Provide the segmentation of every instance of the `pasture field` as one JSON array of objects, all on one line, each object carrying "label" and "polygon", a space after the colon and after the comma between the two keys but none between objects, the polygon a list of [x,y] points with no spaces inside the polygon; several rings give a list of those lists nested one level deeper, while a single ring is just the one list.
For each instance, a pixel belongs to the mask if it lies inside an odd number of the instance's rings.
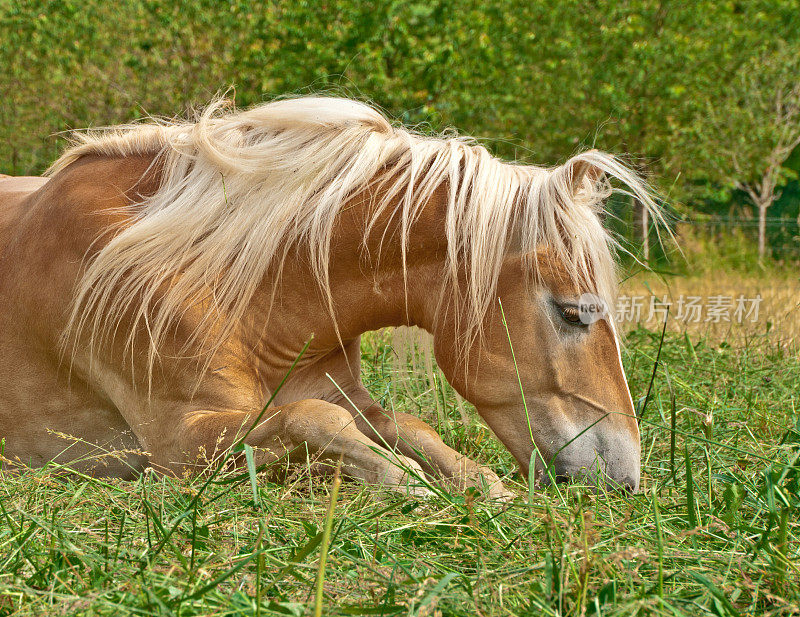
[{"label": "pasture field", "polygon": [[[656,230],[643,231],[653,252],[640,251],[642,226],[627,197],[610,200],[607,221],[656,270],[623,276],[622,296],[639,299],[641,314],[623,322],[623,356],[642,434],[642,490],[635,495],[600,492],[579,484],[529,488],[512,458],[472,409],[459,399],[424,353],[408,362],[396,353],[388,333],[369,333],[362,341],[364,381],[384,407],[414,413],[434,425],[449,445],[497,471],[517,497],[508,504],[488,503],[480,494],[435,487],[432,497],[416,498],[311,473],[308,466],[294,466],[283,481],[253,466],[178,480],[146,472],[133,481],[91,479],[57,466],[12,475],[7,469],[0,435],[0,617],[21,616],[460,616],[541,616],[800,617],[800,145],[799,26],[797,0],[734,2],[506,2],[330,0],[319,2],[230,0],[226,2],[0,0],[0,174],[40,174],[60,154],[69,131],[183,113],[226,91],[241,109],[288,94],[323,93],[372,101],[397,121],[427,134],[457,129],[476,136],[500,157],[549,166],[587,147],[626,153],[675,211],[671,222],[686,260],[672,259],[671,245],[656,247]],[[708,319],[710,306],[739,299],[760,299],[755,319]],[[775,199],[763,214],[767,250],[756,254],[757,208],[749,188]],[[689,297],[700,299],[699,319],[681,318]],[[672,303],[665,328],[652,300]]]},{"label": "pasture field", "polygon": [[[617,313],[629,317],[639,308],[640,320],[623,320],[624,330],[640,325],[651,329],[661,329],[665,305],[669,305],[668,330],[677,333],[687,332],[692,338],[726,342],[740,346],[745,345],[755,335],[769,333],[773,343],[791,347],[800,342],[800,280],[795,273],[797,266],[793,264],[784,274],[769,272],[744,275],[722,271],[705,272],[689,277],[658,276],[651,273],[641,272],[629,278],[621,285],[620,296],[624,303],[619,305]],[[741,316],[736,315],[738,298],[742,298]],[[694,311],[688,306],[693,299],[696,307]],[[714,316],[714,303],[719,307]]]},{"label": "pasture field", "polygon": [[516,472],[512,459],[469,408],[466,425],[455,396],[444,382],[419,376],[399,386],[387,337],[377,334],[364,338],[365,382],[386,406],[417,412],[436,426],[449,444],[497,470],[520,496],[505,507],[485,502],[477,494],[440,491],[429,499],[415,499],[343,482],[331,511],[335,482],[294,469],[285,484],[274,484],[261,474],[224,472],[208,483],[204,478],[177,480],[146,474],[131,483],[69,477],[54,468],[0,477],[0,615],[313,615],[318,591],[322,593],[321,615],[721,615],[800,615],[800,361],[795,344],[782,335],[781,323],[758,322],[742,333],[667,329],[664,339],[656,326],[630,328],[622,355],[641,417],[643,468],[642,491],[637,495],[597,494],[577,484],[529,491]]}]

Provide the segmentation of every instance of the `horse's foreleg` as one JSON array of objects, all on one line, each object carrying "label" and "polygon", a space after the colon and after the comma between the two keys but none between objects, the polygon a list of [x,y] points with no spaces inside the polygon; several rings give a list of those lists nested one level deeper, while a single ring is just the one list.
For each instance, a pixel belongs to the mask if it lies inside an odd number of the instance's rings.
[{"label": "horse's foreleg", "polygon": [[351,403],[362,407],[353,413],[357,425],[360,430],[375,441],[390,448],[395,448],[405,456],[418,462],[427,473],[442,478],[462,491],[469,487],[474,487],[488,494],[490,499],[507,500],[513,498],[513,494],[505,488],[496,473],[487,467],[481,465],[446,445],[432,427],[415,416],[403,413],[386,411],[373,401],[365,391],[359,391],[350,396]]},{"label": "horse's foreleg", "polygon": [[[288,455],[295,463],[310,460],[314,462],[341,460],[343,473],[371,484],[383,485],[394,490],[416,494],[428,493],[420,479],[424,478],[422,470],[416,462],[394,453],[371,440],[358,429],[351,415],[342,407],[320,400],[308,399],[268,409],[254,427],[258,414],[239,412],[192,412],[185,415],[180,428],[162,448],[151,448],[151,463],[154,467],[180,474],[190,472],[217,459],[253,426],[243,441],[256,449],[256,464],[269,463]],[[233,458],[234,464],[241,464],[241,460]]]}]

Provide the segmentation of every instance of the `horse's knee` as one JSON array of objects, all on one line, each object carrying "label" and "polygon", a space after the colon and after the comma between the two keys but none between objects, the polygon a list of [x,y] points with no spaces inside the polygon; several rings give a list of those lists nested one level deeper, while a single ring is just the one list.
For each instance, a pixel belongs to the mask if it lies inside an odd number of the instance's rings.
[{"label": "horse's knee", "polygon": [[380,426],[379,430],[384,438],[391,438],[390,444],[397,445],[404,442],[413,445],[415,449],[420,450],[430,456],[449,451],[448,447],[443,442],[440,435],[429,424],[414,416],[407,414],[397,414],[389,417],[385,415],[379,420],[366,419],[374,422],[375,426]]},{"label": "horse's knee", "polygon": [[344,431],[353,424],[353,418],[345,409],[337,405],[320,400],[307,399],[290,404],[282,410],[286,414],[284,428],[291,437],[305,441],[310,436],[316,435],[329,438]]}]

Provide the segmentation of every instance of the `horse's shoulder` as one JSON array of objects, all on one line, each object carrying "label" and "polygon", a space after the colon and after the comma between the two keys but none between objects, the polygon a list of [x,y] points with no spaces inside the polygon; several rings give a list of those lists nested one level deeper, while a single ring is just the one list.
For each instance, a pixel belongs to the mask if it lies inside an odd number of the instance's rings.
[{"label": "horse's shoulder", "polygon": [[58,254],[83,255],[106,230],[126,225],[131,215],[125,211],[125,207],[140,200],[142,195],[157,190],[157,174],[153,173],[153,156],[114,157],[94,154],[82,157],[49,178],[0,178],[0,230],[6,238],[5,247],[13,237],[19,250],[46,253],[54,260]]},{"label": "horse's shoulder", "polygon": [[83,210],[106,210],[139,201],[143,197],[156,191],[160,181],[159,166],[154,164],[154,155],[111,156],[99,154],[90,154],[82,157],[54,175],[51,181],[53,193],[64,205]]}]

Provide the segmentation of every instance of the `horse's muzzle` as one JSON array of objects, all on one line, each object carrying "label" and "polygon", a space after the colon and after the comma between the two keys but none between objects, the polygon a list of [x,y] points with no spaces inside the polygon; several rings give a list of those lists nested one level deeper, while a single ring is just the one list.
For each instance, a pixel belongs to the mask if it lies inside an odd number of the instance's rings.
[{"label": "horse's muzzle", "polygon": [[578,437],[558,451],[546,467],[537,461],[535,476],[541,485],[550,485],[553,479],[557,482],[573,482],[587,484],[599,490],[604,489],[633,493],[638,492],[640,479],[640,452],[638,440],[627,438],[609,436],[598,431],[598,434],[587,433]]}]

